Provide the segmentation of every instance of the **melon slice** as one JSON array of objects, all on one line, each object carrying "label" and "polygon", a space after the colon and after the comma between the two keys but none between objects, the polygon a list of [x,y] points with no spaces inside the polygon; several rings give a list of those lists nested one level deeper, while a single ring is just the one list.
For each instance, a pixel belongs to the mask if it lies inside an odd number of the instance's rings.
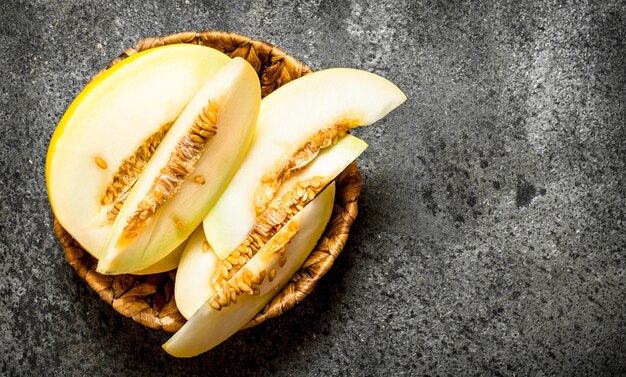
[{"label": "melon slice", "polygon": [[233,58],[197,93],[177,119],[146,166],[129,193],[115,220],[97,268],[99,272],[109,274],[126,273],[143,269],[163,258],[188,237],[201,222],[235,173],[250,144],[260,105],[260,86],[257,74],[248,62],[240,58]]},{"label": "melon slice", "polygon": [[202,226],[199,226],[191,236],[183,253],[180,259],[176,273],[175,290],[175,299],[176,305],[180,313],[188,320],[198,308],[215,293],[212,282],[216,273],[220,273],[221,262],[211,248],[206,240]]},{"label": "melon slice", "polygon": [[255,138],[247,156],[229,186],[203,222],[206,238],[221,259],[226,256],[246,239],[255,223],[255,218],[271,201],[282,183],[312,160],[320,150],[333,144],[351,128],[371,124],[384,116],[407,98],[395,85],[378,75],[354,69],[338,68],[315,72],[289,83],[272,93],[262,101]]},{"label": "melon slice", "polygon": [[222,281],[231,277],[252,258],[263,245],[263,238],[271,238],[295,213],[286,211],[284,205],[289,204],[293,208],[293,198],[306,193],[304,201],[298,200],[298,205],[303,206],[309,202],[367,148],[367,143],[351,135],[346,135],[335,145],[321,151],[319,155],[302,170],[290,177],[281,187],[277,194],[277,199],[260,218],[269,220],[269,227],[267,223],[259,226],[262,230],[256,235],[254,231],[248,237],[246,242],[221,260],[216,255],[205,238],[203,231],[196,231],[192,237],[180,260],[175,287],[175,295],[177,307],[183,316],[188,319],[221,285]]},{"label": "melon slice", "polygon": [[94,257],[100,258],[117,208],[121,205],[128,191],[169,128],[195,93],[222,67],[231,59],[227,55],[211,48],[192,45],[170,45],[135,54],[110,68],[86,86],[72,103],[59,123],[49,145],[46,166],[47,187],[52,209],[60,224]]},{"label": "melon slice", "polygon": [[332,184],[310,203],[299,212],[236,274],[221,286],[219,291],[208,300],[195,312],[191,318],[163,347],[169,354],[178,357],[192,357],[209,350],[222,342],[241,328],[257,314],[291,278],[302,265],[317,243],[324,230],[332,212],[336,186]]}]

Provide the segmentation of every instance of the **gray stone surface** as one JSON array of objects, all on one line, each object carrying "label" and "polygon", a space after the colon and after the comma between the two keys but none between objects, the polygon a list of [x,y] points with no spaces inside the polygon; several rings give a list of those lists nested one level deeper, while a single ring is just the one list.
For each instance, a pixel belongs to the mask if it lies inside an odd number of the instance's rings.
[{"label": "gray stone surface", "polygon": [[[33,1],[0,3],[0,170],[0,375],[150,375],[169,374],[236,375],[606,375],[626,373],[626,175],[626,15],[624,2],[514,1],[376,1],[368,3],[319,1],[292,2],[244,2],[152,1],[143,3],[120,1]],[[115,313],[71,271],[53,234],[45,184],[45,157],[50,136],[67,106],[93,73],[141,38],[203,28],[234,31],[274,43],[317,69],[338,66],[356,67],[378,73],[398,84],[410,99],[400,108],[374,126],[354,132],[371,144],[359,161],[366,182],[359,215],[346,250],[312,296],[284,316],[237,335],[209,353],[187,361],[171,358],[159,348],[168,336],[145,328]]]}]

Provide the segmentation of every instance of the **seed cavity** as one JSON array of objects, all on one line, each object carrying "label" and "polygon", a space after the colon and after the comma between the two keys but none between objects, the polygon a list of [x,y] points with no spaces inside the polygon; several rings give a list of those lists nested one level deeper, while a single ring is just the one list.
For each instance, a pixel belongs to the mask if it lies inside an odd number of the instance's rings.
[{"label": "seed cavity", "polygon": [[[242,293],[255,295],[259,294],[255,287],[259,285],[264,281],[266,274],[264,269],[260,271],[255,275],[249,273],[245,265],[252,257],[246,257],[228,270],[227,275],[225,272],[228,259],[223,261],[221,267],[222,273],[218,275],[213,279],[212,284],[213,288],[216,292],[222,288],[224,284],[229,282],[236,273],[241,270],[241,272],[235,280],[233,288],[235,288],[238,294]],[[284,266],[286,259],[285,254],[286,245],[293,239],[299,230],[297,223],[290,223],[287,230],[279,235],[275,235],[264,245],[268,250],[268,255],[278,254],[279,258],[278,262],[280,267]],[[277,272],[275,268],[271,268],[268,276],[270,283],[276,276]],[[236,250],[228,257],[230,258],[240,252]]]},{"label": "seed cavity", "polygon": [[254,295],[259,295],[260,291],[259,287],[262,283],[266,275],[266,271],[262,270],[256,273],[251,272],[248,268],[243,268],[238,276],[230,281],[223,280],[219,285],[214,286],[215,292],[209,300],[209,305],[214,309],[219,311],[224,307],[228,306],[232,303],[236,303],[238,296],[243,294]]},{"label": "seed cavity", "polygon": [[[225,259],[219,262],[221,273],[215,275],[212,282],[214,288],[218,289],[223,280],[229,279],[233,276],[263,247],[270,242],[275,242],[277,232],[298,212],[326,187],[327,181],[325,177],[314,177],[282,188],[279,196],[270,203],[265,212],[258,216],[252,230],[244,242],[238,247]],[[273,252],[284,252],[284,248],[278,248]]]},{"label": "seed cavity", "polygon": [[97,155],[94,159],[98,167],[99,167],[102,169],[107,169],[107,165],[108,166],[105,160],[98,156]]},{"label": "seed cavity", "polygon": [[183,182],[194,170],[195,166],[208,142],[217,132],[218,101],[209,101],[197,117],[193,125],[183,137],[178,142],[167,163],[156,178],[150,190],[138,205],[135,213],[127,219],[127,224],[124,230],[124,237],[129,238],[135,236],[145,228],[150,219],[180,188]]},{"label": "seed cavity", "polygon": [[275,196],[276,192],[291,175],[305,167],[317,156],[320,150],[331,146],[337,143],[340,138],[344,136],[353,127],[358,123],[356,119],[347,118],[341,121],[328,128],[321,130],[317,132],[307,139],[307,141],[288,157],[277,164],[277,167],[264,175],[259,186],[256,190],[254,196],[254,204],[257,215],[262,213]]},{"label": "seed cavity", "polygon": [[[243,266],[263,247],[272,248],[269,252],[279,254],[278,265],[283,268],[287,259],[285,254],[286,246],[298,232],[297,224],[291,223],[288,231],[281,237],[275,236],[298,211],[302,210],[328,183],[325,177],[317,177],[285,186],[285,182],[296,172],[304,168],[317,156],[321,149],[332,146],[361,120],[348,118],[312,135],[306,142],[287,158],[277,164],[278,168],[272,170],[264,175],[254,195],[255,210],[257,215],[254,227],[244,242],[225,259],[220,262],[219,272],[213,277],[212,284],[216,293],[210,300],[211,307],[218,310],[236,300],[226,300],[232,290],[238,294],[260,294],[258,287],[265,277],[265,269],[258,275],[254,276]],[[278,273],[273,267],[268,274],[269,282],[273,281]],[[242,271],[233,283],[229,281],[238,271]]]},{"label": "seed cavity", "polygon": [[[101,202],[103,206],[114,204],[107,213],[107,220],[113,222],[117,216],[130,189],[161,142],[173,124],[173,122],[169,122],[164,124],[154,133],[150,136],[137,148],[133,154],[124,160],[113,177],[112,181],[107,187]],[[96,157],[96,163],[102,168],[100,164]],[[102,160],[105,165],[106,169],[106,162]]]}]

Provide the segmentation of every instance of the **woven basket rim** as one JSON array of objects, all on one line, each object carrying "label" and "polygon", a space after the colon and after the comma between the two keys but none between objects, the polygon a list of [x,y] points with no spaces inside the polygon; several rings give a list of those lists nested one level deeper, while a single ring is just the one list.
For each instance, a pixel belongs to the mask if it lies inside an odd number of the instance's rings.
[{"label": "woven basket rim", "polygon": [[[80,277],[106,302],[121,314],[145,326],[175,333],[186,321],[176,307],[173,293],[175,271],[149,275],[101,275],[95,271],[97,261],[83,249],[53,216],[54,230],[63,248],[66,259]],[[302,267],[264,309],[243,328],[253,327],[269,318],[276,317],[293,307],[313,290],[317,281],[327,272],[343,249],[350,229],[358,213],[357,203],[363,183],[358,167],[353,162],[337,179],[337,192],[332,216],[319,242]],[[259,74],[263,97],[285,83],[312,72],[309,67],[274,45],[235,33],[210,30],[209,31],[176,33],[163,37],[146,38],[139,41],[135,48],[129,48],[111,62],[109,66],[95,75],[92,79],[122,60],[140,51],[168,44],[183,43],[198,44],[215,48],[231,56],[240,56],[246,59]]]}]

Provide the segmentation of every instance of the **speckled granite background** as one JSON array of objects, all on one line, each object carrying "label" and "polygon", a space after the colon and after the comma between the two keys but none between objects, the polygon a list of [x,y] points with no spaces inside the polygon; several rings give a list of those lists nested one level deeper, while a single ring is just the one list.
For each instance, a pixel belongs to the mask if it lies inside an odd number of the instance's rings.
[{"label": "speckled granite background", "polygon": [[[626,373],[626,105],[626,3],[617,1],[585,2],[576,6],[567,1],[486,1],[482,4],[454,1],[300,2],[181,2],[71,1],[34,1],[0,3],[0,165],[0,375],[302,375],[614,375]],[[140,38],[198,29],[230,30],[274,43],[317,69],[343,65],[377,72],[398,84],[410,98],[403,106],[375,126],[355,132],[371,144],[359,161],[366,182],[359,217],[344,253],[313,294],[287,315],[235,336],[206,355],[188,360],[172,359],[159,348],[168,336],[145,328],[115,313],[71,271],[53,234],[44,178],[45,155],[50,137],[63,112],[92,74]]]}]

